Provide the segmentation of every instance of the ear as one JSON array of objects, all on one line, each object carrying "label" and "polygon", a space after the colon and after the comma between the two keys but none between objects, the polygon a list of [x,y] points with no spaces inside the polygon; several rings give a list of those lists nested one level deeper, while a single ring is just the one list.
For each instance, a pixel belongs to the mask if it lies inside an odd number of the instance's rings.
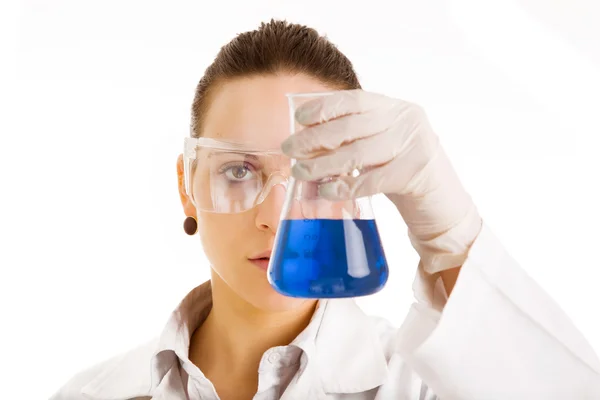
[{"label": "ear", "polygon": [[177,167],[178,187],[180,199],[186,216],[191,216],[196,217],[196,210],[194,205],[190,198],[187,194],[185,190],[184,178],[183,155],[179,154],[177,161]]}]

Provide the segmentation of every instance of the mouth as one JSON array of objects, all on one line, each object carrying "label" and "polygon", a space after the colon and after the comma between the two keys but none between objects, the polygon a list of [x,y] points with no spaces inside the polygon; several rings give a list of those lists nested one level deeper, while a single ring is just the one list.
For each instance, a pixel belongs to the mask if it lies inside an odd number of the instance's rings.
[{"label": "mouth", "polygon": [[248,258],[250,262],[251,262],[262,270],[266,271],[268,269],[268,265],[270,260],[271,252],[272,251],[268,250],[253,257]]}]

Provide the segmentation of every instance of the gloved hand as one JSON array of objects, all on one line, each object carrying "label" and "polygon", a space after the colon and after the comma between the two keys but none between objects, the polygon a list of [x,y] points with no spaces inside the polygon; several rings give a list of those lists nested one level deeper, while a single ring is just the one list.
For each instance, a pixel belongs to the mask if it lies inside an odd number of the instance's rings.
[{"label": "gloved hand", "polygon": [[[296,121],[306,127],[289,138],[282,144],[282,152],[297,160],[291,172],[297,179],[315,181],[330,177],[339,178],[320,186],[320,195],[333,201],[384,193],[396,206],[407,224],[412,245],[419,253],[424,270],[432,274],[462,265],[466,258],[468,250],[480,231],[481,219],[474,204],[459,180],[429,123],[423,110],[415,104],[360,90],[348,90],[308,101],[296,110]],[[352,174],[358,170],[360,175]]]}]

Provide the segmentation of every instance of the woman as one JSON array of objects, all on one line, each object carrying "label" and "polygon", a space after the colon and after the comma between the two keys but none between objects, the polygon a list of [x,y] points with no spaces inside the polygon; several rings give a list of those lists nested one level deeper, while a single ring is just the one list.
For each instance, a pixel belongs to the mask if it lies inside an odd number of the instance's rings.
[{"label": "woman", "polygon": [[[211,180],[202,180],[185,169],[188,154],[177,159],[179,190],[189,235],[198,233],[211,266],[211,280],[199,286],[183,299],[157,340],[80,373],[67,383],[52,399],[347,399],[600,399],[600,364],[590,347],[555,303],[518,267],[482,221],[473,202],[460,183],[420,108],[410,103],[361,90],[351,63],[328,41],[309,28],[273,20],[257,29],[240,35],[222,49],[198,85],[192,109],[191,136],[211,139],[195,156],[199,165],[210,165]],[[410,238],[421,259],[414,287],[417,300],[399,331],[384,321],[364,315],[351,299],[320,301],[285,297],[277,293],[268,282],[265,269],[279,223],[285,188],[277,183],[255,185],[262,168],[247,162],[212,169],[211,143],[233,143],[266,149],[281,148],[285,155],[298,160],[291,173],[305,182],[331,176],[346,176],[319,187],[322,197],[344,200],[383,192],[395,205],[408,225]],[[332,95],[300,108],[295,117],[306,129],[290,137],[286,93],[337,91]],[[244,183],[235,203],[221,185]],[[274,157],[271,169],[285,171]],[[347,174],[357,169],[363,172],[358,176]]]}]

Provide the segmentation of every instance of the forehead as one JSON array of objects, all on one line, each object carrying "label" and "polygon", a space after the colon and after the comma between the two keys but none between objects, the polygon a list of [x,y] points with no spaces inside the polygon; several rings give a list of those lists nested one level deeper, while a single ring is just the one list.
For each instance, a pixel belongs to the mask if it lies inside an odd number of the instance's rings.
[{"label": "forehead", "polygon": [[301,92],[320,92],[333,89],[305,75],[282,75],[260,76],[235,79],[222,84],[212,92],[207,114],[204,120],[202,136],[225,140],[231,140],[247,142],[262,148],[278,148],[281,142],[289,136],[289,124],[288,105],[286,94]]}]

